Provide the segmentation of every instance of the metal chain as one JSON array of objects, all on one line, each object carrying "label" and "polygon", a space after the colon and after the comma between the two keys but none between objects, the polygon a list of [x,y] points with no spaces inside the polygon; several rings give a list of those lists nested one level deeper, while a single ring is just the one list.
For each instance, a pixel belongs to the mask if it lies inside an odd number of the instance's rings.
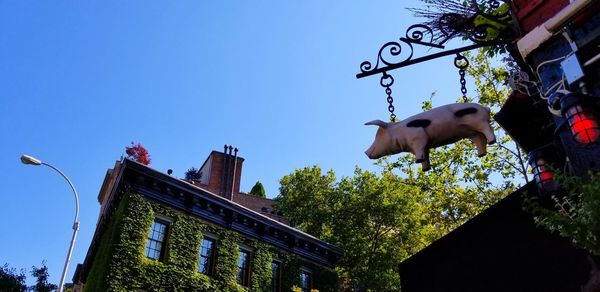
[{"label": "metal chain", "polygon": [[466,73],[465,69],[469,66],[469,61],[463,56],[459,54],[461,53],[457,53],[457,55],[454,60],[454,64],[459,70],[460,81],[462,97],[463,97],[463,102],[469,102],[467,95],[466,81],[465,77]]},{"label": "metal chain", "polygon": [[385,72],[384,71],[380,81],[380,85],[385,88],[385,91],[387,95],[388,109],[390,113],[390,118],[391,122],[396,122],[395,108],[393,105],[393,101],[391,86],[393,85],[394,81],[393,77]]},{"label": "metal chain", "polygon": [[459,69],[460,81],[461,87],[461,91],[463,98],[464,102],[468,102],[467,93],[466,83],[465,74],[465,70],[463,69]]}]

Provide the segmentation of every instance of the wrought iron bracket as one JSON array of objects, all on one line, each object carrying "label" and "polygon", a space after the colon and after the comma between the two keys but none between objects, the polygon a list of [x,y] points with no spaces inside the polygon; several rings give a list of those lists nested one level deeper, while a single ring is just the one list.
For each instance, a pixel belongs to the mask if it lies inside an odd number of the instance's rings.
[{"label": "wrought iron bracket", "polygon": [[[506,42],[497,41],[495,42],[474,44],[467,46],[436,53],[414,59],[410,58],[398,63],[387,63],[380,57],[378,58],[387,66],[383,67],[377,67],[371,70],[371,64],[368,60],[361,63],[361,73],[356,74],[356,78],[358,79],[382,73],[400,68],[443,57],[483,47],[503,44]],[[382,51],[388,46],[392,46],[388,42],[380,51],[380,56]],[[409,45],[411,49],[411,57],[413,46]],[[390,54],[393,54],[393,49],[390,49]],[[399,40],[406,41],[405,37]],[[438,48],[444,48],[444,45]],[[430,46],[434,48],[438,46]]]},{"label": "wrought iron bracket", "polygon": [[[360,65],[360,72],[356,75],[358,79],[427,61],[483,47],[506,44],[514,38],[516,30],[512,27],[508,0],[470,0],[470,5],[466,6],[460,2],[454,2],[450,0],[438,0],[441,12],[433,12],[417,9],[412,9],[419,15],[427,17],[432,20],[424,24],[416,24],[409,27],[406,31],[405,37],[400,37],[398,41],[390,41],[381,47],[374,65],[369,61],[363,61]],[[473,44],[466,46],[447,50],[420,57],[413,58],[415,46],[423,46],[429,49],[445,49],[445,44],[451,39],[458,37],[470,40]],[[452,7],[446,10],[446,6]]]}]

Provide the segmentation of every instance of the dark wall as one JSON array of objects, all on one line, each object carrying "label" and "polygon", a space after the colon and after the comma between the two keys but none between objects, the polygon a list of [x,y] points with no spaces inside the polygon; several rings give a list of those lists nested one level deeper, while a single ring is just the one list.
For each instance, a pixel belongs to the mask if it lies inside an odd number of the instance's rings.
[{"label": "dark wall", "polygon": [[403,292],[448,291],[544,291],[580,291],[580,287],[588,280],[590,266],[585,252],[576,249],[566,240],[536,227],[530,215],[522,209],[522,193],[527,190],[528,195],[537,193],[535,185],[530,183],[415,255],[402,263],[400,269]]}]

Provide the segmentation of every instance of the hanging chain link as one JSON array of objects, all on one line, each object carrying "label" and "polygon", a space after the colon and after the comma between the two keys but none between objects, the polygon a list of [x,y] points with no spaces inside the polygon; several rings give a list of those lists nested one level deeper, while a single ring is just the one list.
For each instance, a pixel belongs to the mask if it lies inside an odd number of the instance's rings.
[{"label": "hanging chain link", "polygon": [[[386,72],[384,71],[382,76],[380,80],[380,85],[385,88],[385,92],[387,96],[388,108],[389,113],[390,111],[390,118],[391,122],[396,122],[395,108],[393,104],[394,100],[392,96],[392,91],[391,87],[394,83],[394,78]],[[463,56],[458,52],[454,60],[454,64],[459,70],[460,81],[462,97],[464,102],[468,102],[471,100],[467,97],[466,78],[465,80],[466,73],[466,69],[469,65],[469,61]]]},{"label": "hanging chain link", "polygon": [[466,80],[465,77],[466,73],[465,69],[469,66],[469,62],[466,57],[463,56],[459,53],[458,52],[454,60],[454,64],[459,70],[460,81],[462,97],[463,97],[463,102],[470,102],[470,101],[467,96]]},{"label": "hanging chain link", "polygon": [[380,85],[385,88],[385,91],[387,95],[388,109],[390,113],[390,118],[391,122],[396,122],[395,108],[393,104],[394,99],[393,101],[391,86],[393,85],[394,81],[393,77],[385,72],[384,71],[380,81]]}]

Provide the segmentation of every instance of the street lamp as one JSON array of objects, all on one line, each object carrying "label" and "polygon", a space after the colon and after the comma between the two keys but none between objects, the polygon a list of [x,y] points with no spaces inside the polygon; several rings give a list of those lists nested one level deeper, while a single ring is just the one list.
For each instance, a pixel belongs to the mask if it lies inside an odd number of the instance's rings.
[{"label": "street lamp", "polygon": [[45,165],[55,170],[67,181],[73,192],[75,197],[75,217],[73,225],[73,233],[69,248],[67,257],[64,266],[58,290],[60,292],[62,292],[67,271],[70,261],[74,244],[76,239],[77,234],[79,227],[79,223],[78,219],[79,209],[78,195],[76,190],[72,183],[62,171],[50,164],[40,161],[40,160],[28,155],[22,155],[20,159],[23,164],[38,165]]}]

